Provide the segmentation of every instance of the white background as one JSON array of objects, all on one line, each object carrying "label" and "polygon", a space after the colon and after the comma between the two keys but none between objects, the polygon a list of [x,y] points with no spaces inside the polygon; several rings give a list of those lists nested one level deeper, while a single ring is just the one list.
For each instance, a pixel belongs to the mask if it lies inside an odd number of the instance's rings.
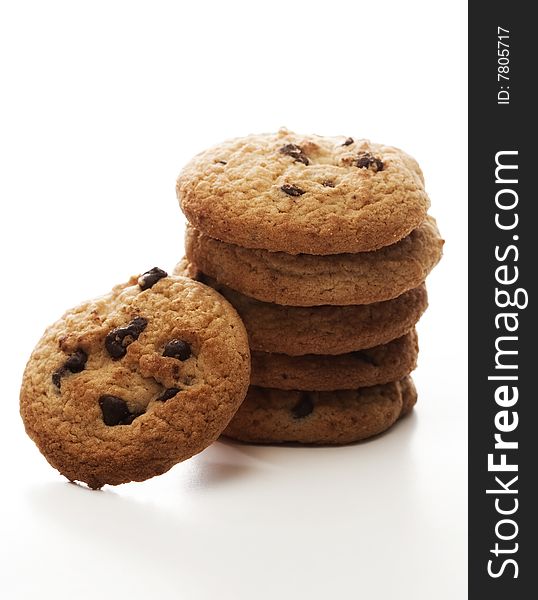
[{"label": "white background", "polygon": [[[275,599],[286,598],[461,599],[466,595],[466,3],[338,1],[192,2],[3,2],[0,11],[0,198],[2,206],[2,265],[1,322],[2,408],[0,422],[0,455],[2,462],[0,594],[5,599],[48,598]],[[106,292],[113,284],[155,265],[170,269],[182,254],[184,221],[175,198],[175,178],[181,166],[195,153],[228,137],[277,129],[283,125],[299,132],[364,137],[404,148],[421,162],[440,229],[447,241],[444,259],[429,279],[430,309],[420,323],[421,357],[415,377],[420,396],[416,412],[387,434],[365,444],[333,449],[252,447],[220,442],[156,480],[93,492],[66,483],[45,461],[24,433],[18,413],[18,391],[24,363],[45,326],[81,300]]]}]

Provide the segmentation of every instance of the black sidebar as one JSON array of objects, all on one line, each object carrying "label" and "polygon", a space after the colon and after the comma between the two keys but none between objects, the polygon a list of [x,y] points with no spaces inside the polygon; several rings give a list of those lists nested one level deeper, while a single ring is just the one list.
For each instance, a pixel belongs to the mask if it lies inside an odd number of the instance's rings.
[{"label": "black sidebar", "polygon": [[534,3],[513,1],[470,2],[469,21],[469,593],[470,599],[515,600],[538,597],[533,581],[538,575],[537,518],[538,504],[535,494],[538,478],[538,329],[536,325],[538,262],[538,167],[537,110],[534,96],[538,37],[533,17]]}]

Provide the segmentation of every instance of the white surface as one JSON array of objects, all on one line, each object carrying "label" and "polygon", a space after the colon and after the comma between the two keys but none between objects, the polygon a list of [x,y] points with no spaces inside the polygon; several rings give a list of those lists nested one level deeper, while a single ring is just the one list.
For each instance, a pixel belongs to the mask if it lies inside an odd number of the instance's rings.
[{"label": "white surface", "polygon": [[[1,96],[0,145],[2,220],[1,360],[3,389],[0,437],[2,464],[0,594],[5,599],[138,598],[211,599],[291,598],[458,599],[466,597],[466,24],[465,2],[283,2],[13,2],[0,5]],[[277,129],[281,124],[301,132],[362,136],[405,148],[423,165],[434,214],[447,241],[445,257],[429,280],[430,309],[420,324],[421,355],[416,380],[420,396],[416,413],[382,437],[360,445],[332,449],[252,447],[220,442],[158,479],[94,492],[67,483],[50,468],[24,433],[18,414],[18,390],[25,361],[44,328],[68,307],[103,292],[132,273],[157,264],[170,269],[181,255],[183,222],[174,195],[175,174],[191,155],[230,136]]]}]

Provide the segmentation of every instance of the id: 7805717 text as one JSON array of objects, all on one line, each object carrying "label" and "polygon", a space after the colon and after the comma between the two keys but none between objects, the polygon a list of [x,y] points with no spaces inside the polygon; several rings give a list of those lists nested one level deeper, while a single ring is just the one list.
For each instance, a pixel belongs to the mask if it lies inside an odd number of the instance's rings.
[{"label": "id: 7805717 text", "polygon": [[509,30],[498,26],[497,29],[497,79],[499,86],[497,96],[497,103],[502,105],[510,104],[510,99],[509,85],[510,79],[510,48],[509,43],[510,37]]}]

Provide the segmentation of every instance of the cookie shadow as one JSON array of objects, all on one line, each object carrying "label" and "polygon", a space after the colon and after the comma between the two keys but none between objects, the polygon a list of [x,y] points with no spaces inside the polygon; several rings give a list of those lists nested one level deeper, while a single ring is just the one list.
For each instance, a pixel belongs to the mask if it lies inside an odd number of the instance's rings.
[{"label": "cookie shadow", "polygon": [[209,489],[232,482],[232,481],[248,477],[254,468],[252,465],[246,464],[244,455],[237,450],[234,445],[225,443],[221,438],[202,453],[194,457],[188,461],[189,477],[189,488],[198,488]]},{"label": "cookie shadow", "polygon": [[139,533],[148,533],[152,531],[164,531],[177,530],[179,521],[172,519],[162,510],[150,503],[123,496],[111,488],[104,488],[100,490],[93,490],[82,484],[65,481],[59,481],[29,488],[27,495],[30,510],[41,515],[45,522],[52,523],[59,533],[72,534],[88,539],[105,540],[110,543],[111,538],[115,539],[114,531],[130,529],[135,525]]}]

